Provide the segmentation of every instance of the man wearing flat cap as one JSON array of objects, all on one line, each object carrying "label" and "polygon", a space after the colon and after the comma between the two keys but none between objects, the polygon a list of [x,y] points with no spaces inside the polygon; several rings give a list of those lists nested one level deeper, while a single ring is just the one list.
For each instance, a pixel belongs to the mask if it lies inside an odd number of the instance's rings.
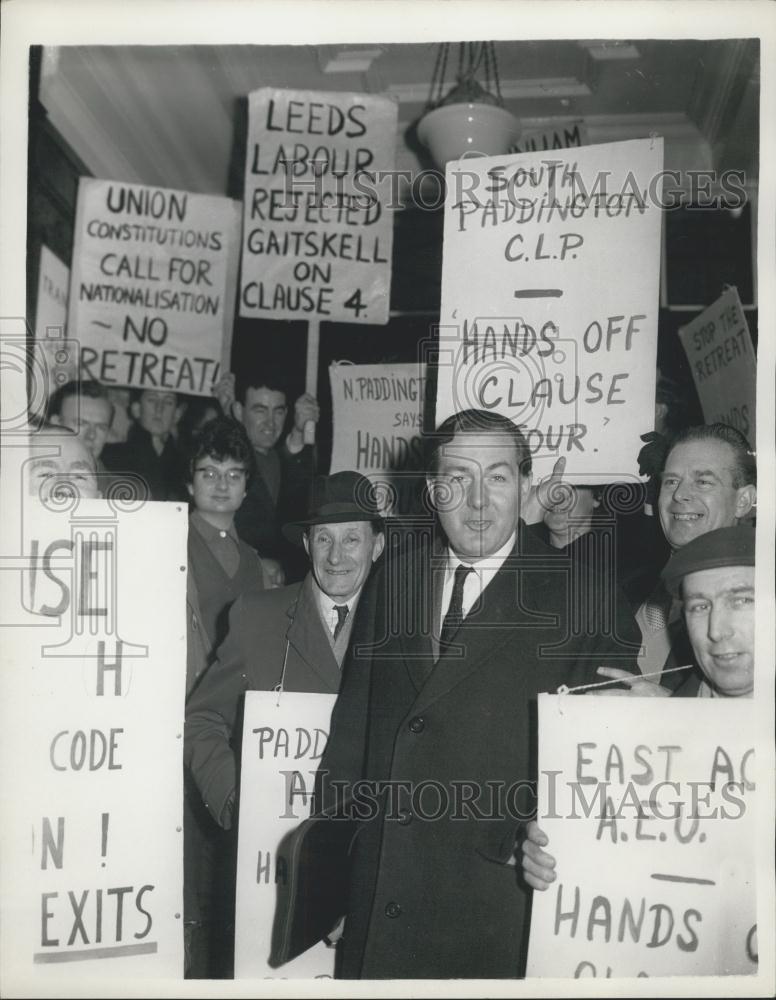
[{"label": "man wearing flat cap", "polygon": [[674,694],[682,696],[717,697],[751,697],[754,683],[754,596],[755,532],[750,526],[717,529],[694,539],[675,553],[661,574],[669,593],[681,599],[685,623],[696,661],[703,672],[689,677]]},{"label": "man wearing flat cap", "polygon": [[[669,594],[682,600],[682,609],[694,657],[702,672],[693,673],[673,692],[654,684],[655,691],[665,696],[717,698],[751,697],[754,685],[755,623],[755,530],[748,526],[735,526],[716,529],[696,537],[674,553],[661,575]],[[535,822],[530,822],[523,846],[522,866],[525,879],[533,888],[544,891],[557,879],[556,860],[547,852],[548,838]],[[649,682],[643,681],[636,693],[644,695]]]},{"label": "man wearing flat cap", "polygon": [[228,632],[215,661],[190,696],[186,714],[184,758],[211,815],[223,828],[230,829],[237,791],[237,767],[233,739],[243,695],[247,690],[281,690],[303,692],[337,693],[340,685],[340,672],[365,583],[384,546],[383,523],[374,501],[370,481],[357,473],[347,471],[315,479],[308,518],[282,526],[285,537],[306,549],[312,567],[302,582],[274,590],[248,592],[237,599],[230,612]]}]

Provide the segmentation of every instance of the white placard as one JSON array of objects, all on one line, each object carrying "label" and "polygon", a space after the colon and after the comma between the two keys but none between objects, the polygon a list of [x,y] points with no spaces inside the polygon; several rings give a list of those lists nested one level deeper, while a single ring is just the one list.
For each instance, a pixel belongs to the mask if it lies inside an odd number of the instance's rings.
[{"label": "white placard", "polygon": [[385,325],[389,312],[392,240],[391,175],[393,170],[397,124],[397,104],[389,98],[366,94],[262,88],[248,95],[249,115],[245,184],[242,270],[240,292],[240,316],[259,318],[324,320]]},{"label": "white placard", "polygon": [[288,863],[276,850],[285,835],[310,815],[315,775],[328,738],[330,715],[337,696],[319,693],[247,691],[245,702],[241,770],[235,936],[235,978],[305,978],[332,977],[334,968],[334,951],[321,942],[278,969],[273,969],[269,962],[278,880],[285,885],[288,878]]},{"label": "white placard", "polygon": [[642,446],[640,435],[653,428],[656,368],[663,142],[657,138],[538,153],[457,161],[447,165],[436,426],[453,412],[470,408],[492,410],[509,416],[525,433],[539,473],[548,472],[558,456],[566,456],[568,473],[615,480],[638,473],[637,456]]},{"label": "white placard", "polygon": [[732,287],[678,332],[688,358],[706,423],[722,422],[734,427],[744,434],[753,449],[756,445],[756,361],[750,334],[737,289]]},{"label": "white placard", "polygon": [[183,971],[182,852],[182,736],[186,665],[185,583],[187,516],[183,506],[149,502],[132,511],[101,499],[62,504],[63,510],[44,510],[35,498],[24,510],[23,550],[28,569],[8,566],[0,575],[5,627],[3,686],[3,760],[14,765],[3,770],[2,883],[3,968],[20,981],[68,991],[68,984],[149,977],[180,977]]},{"label": "white placard", "polygon": [[218,378],[222,360],[230,349],[239,245],[240,204],[227,198],[104,180],[79,179],[68,322],[70,334],[79,341],[82,375],[104,384],[166,390],[195,395],[210,395],[211,385]]},{"label": "white placard", "polygon": [[527,975],[567,978],[745,974],[756,973],[755,763],[753,741],[754,704],[750,699],[686,699],[610,698],[539,695],[539,824],[549,837],[548,851],[557,859],[557,879],[547,891],[534,893]]},{"label": "white placard", "polygon": [[377,488],[377,496],[385,511],[407,511],[409,502],[404,493],[417,489],[418,474],[423,470],[422,424],[426,381],[426,365],[417,363],[365,365],[333,364],[329,370],[333,407],[333,447],[330,471],[354,470],[370,478]]}]

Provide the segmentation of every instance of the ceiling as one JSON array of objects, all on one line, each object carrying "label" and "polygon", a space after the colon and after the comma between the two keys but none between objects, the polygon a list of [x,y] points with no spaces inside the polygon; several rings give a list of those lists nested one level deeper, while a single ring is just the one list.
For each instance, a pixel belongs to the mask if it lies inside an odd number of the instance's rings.
[{"label": "ceiling", "polygon": [[[437,46],[428,44],[373,44],[336,46],[184,46],[60,47],[44,49],[39,94],[51,121],[95,176],[201,192],[240,195],[245,96],[260,86],[389,94],[399,101],[397,168],[418,169],[418,149],[411,130],[429,96]],[[666,138],[667,169],[745,169],[749,185],[756,183],[759,104],[759,54],[756,40],[640,40],[628,41],[529,41],[496,43],[501,90],[508,109],[520,119],[524,135],[564,123],[582,123],[589,143],[660,134]],[[445,80],[452,86],[458,49],[452,46]]]}]

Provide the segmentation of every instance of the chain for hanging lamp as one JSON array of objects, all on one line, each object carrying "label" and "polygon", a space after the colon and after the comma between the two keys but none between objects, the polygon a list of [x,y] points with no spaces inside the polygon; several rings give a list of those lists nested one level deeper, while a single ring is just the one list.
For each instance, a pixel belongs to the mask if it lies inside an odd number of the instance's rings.
[{"label": "chain for hanging lamp", "polygon": [[[418,139],[431,153],[436,163],[441,167],[451,160],[472,156],[505,154],[519,133],[519,122],[503,105],[495,46],[493,42],[443,42],[438,47],[426,109],[417,126]],[[457,66],[454,83],[446,93],[446,78],[453,45],[457,45]]]},{"label": "chain for hanging lamp", "polygon": [[[438,49],[427,106],[428,109],[456,103],[471,103],[490,104],[503,107],[497,61],[494,42],[462,42],[458,44],[458,66],[456,76],[456,84],[444,96],[445,80],[451,46],[449,42],[441,43]],[[484,86],[477,79],[478,72],[482,74]]]}]

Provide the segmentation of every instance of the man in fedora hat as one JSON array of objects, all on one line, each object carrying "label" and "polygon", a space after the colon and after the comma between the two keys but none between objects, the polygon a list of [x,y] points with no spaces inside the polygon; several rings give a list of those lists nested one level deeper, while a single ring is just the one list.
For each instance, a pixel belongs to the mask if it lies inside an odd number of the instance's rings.
[{"label": "man in fedora hat", "polygon": [[215,661],[192,692],[187,705],[184,750],[185,761],[213,818],[224,828],[230,829],[237,791],[236,756],[231,744],[242,697],[247,690],[271,690],[280,686],[287,691],[337,693],[340,686],[340,671],[365,583],[384,546],[383,524],[368,479],[354,472],[346,471],[316,478],[308,518],[282,526],[285,537],[305,548],[312,566],[303,581],[280,589],[250,591],[239,597],[230,610],[228,632]]}]

